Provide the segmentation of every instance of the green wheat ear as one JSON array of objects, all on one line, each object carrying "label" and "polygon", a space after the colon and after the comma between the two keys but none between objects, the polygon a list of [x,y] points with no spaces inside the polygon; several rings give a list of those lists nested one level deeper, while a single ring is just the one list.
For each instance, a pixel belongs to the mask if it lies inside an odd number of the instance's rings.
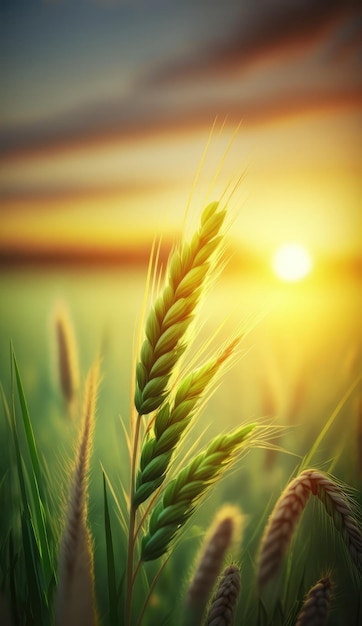
[{"label": "green wheat ear", "polygon": [[145,336],[136,370],[135,406],[140,415],[148,414],[160,407],[164,400],[169,379],[175,365],[185,349],[183,339],[192,319],[214,260],[213,257],[223,238],[219,233],[225,218],[226,210],[219,210],[219,202],[213,202],[206,207],[202,214],[200,227],[189,243],[183,243],[181,249],[174,252],[168,264],[166,285],[157,299],[146,320]]},{"label": "green wheat ear", "polygon": [[147,561],[157,559],[167,551],[171,542],[179,530],[192,514],[199,500],[233,460],[236,451],[247,445],[247,440],[257,424],[249,424],[229,434],[217,436],[204,451],[197,455],[166,487],[161,501],[154,509],[150,517],[148,533],[143,537],[141,559]]},{"label": "green wheat ear", "polygon": [[153,435],[147,435],[142,447],[140,461],[140,469],[137,476],[134,503],[137,507],[150,496],[163,482],[173,454],[181,437],[198,411],[205,393],[220,372],[221,368],[232,355],[239,342],[239,338],[230,342],[221,352],[198,369],[192,372],[182,380],[177,389],[173,402],[165,402],[156,414]]}]

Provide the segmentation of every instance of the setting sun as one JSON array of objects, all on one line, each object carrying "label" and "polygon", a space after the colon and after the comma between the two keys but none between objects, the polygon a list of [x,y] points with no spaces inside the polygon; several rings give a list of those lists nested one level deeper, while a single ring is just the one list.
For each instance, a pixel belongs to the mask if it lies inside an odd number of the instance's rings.
[{"label": "setting sun", "polygon": [[283,280],[293,282],[300,280],[310,273],[312,266],[311,258],[309,252],[301,245],[294,243],[289,243],[280,247],[276,252],[273,258],[273,268],[276,275]]}]

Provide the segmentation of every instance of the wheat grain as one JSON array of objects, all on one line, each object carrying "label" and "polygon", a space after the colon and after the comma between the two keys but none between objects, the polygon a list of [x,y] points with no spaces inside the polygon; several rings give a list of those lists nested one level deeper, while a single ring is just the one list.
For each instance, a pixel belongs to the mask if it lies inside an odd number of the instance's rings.
[{"label": "wheat grain", "polygon": [[56,602],[56,626],[91,626],[97,623],[94,596],[93,554],[90,533],[87,526],[87,499],[88,477],[96,401],[99,371],[97,362],[91,370],[87,379],[82,425],[77,450],[71,490],[65,526],[62,535],[58,567],[59,573],[59,581]]},{"label": "wheat grain", "polygon": [[204,543],[201,556],[198,560],[198,565],[187,590],[186,606],[188,617],[188,623],[197,625],[201,623],[202,617],[212,590],[222,567],[226,554],[230,547],[233,541],[235,544],[236,535],[240,541],[240,534],[242,517],[239,508],[225,505],[217,514]]},{"label": "wheat grain", "polygon": [[68,313],[63,305],[57,309],[55,320],[58,352],[58,365],[60,385],[65,400],[69,408],[74,404],[79,387],[79,374],[77,350],[74,331]]},{"label": "wheat grain", "polygon": [[349,501],[339,485],[330,477],[315,470],[305,470],[288,485],[278,500],[270,517],[261,542],[258,571],[258,582],[260,587],[264,586],[279,570],[285,553],[289,546],[301,515],[311,494],[316,495],[324,505],[327,512],[332,518],[335,528],[339,530],[353,560],[357,567],[361,572],[362,552],[362,534],[351,508]]},{"label": "wheat grain", "polygon": [[324,626],[327,622],[331,593],[331,582],[328,576],[320,580],[309,590],[297,619],[296,626]]},{"label": "wheat grain", "polygon": [[216,356],[204,365],[186,377],[180,384],[176,392],[174,401],[164,403],[157,413],[154,425],[154,432],[152,436],[148,433],[143,443],[140,460],[140,469],[137,476],[134,503],[136,507],[147,499],[163,482],[172,456],[177,445],[192,419],[196,415],[205,392],[210,390],[210,386],[219,372],[223,364],[230,358],[239,342],[239,338],[232,341]]},{"label": "wheat grain", "polygon": [[255,424],[250,424],[235,431],[228,435],[220,435],[213,440],[206,449],[195,457],[166,487],[162,499],[154,509],[150,517],[148,532],[142,539],[142,552],[141,557],[143,561],[153,560],[161,556],[168,550],[170,543],[178,531],[185,523],[192,514],[199,500],[217,479],[223,471],[234,459],[234,452],[247,444],[249,436],[255,427]]},{"label": "wheat grain", "polygon": [[231,626],[234,622],[234,614],[240,592],[240,573],[239,568],[235,565],[230,565],[225,570],[211,603],[206,622],[207,626]]},{"label": "wheat grain", "polygon": [[175,365],[185,349],[183,341],[186,332],[192,320],[206,281],[212,267],[212,257],[223,239],[219,233],[225,218],[225,210],[219,210],[219,204],[215,202],[207,206],[202,214],[200,228],[189,243],[183,243],[181,249],[174,252],[168,264],[167,272],[168,276],[166,285],[157,299],[146,320],[145,337],[141,349],[139,361],[136,368],[135,406],[140,415],[152,412],[162,404],[170,376]]}]

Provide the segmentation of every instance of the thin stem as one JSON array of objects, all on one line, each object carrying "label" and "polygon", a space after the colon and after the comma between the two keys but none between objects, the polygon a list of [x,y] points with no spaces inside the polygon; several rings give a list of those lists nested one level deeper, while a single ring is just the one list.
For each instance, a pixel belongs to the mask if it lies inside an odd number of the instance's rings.
[{"label": "thin stem", "polygon": [[149,601],[151,597],[155,587],[170,557],[170,554],[165,560],[161,566],[160,569],[153,580],[151,584],[140,615],[137,621],[137,626],[140,626],[142,621]]},{"label": "thin stem", "polygon": [[136,539],[142,527],[144,522],[148,515],[162,488],[163,487],[159,487],[148,504],[137,527],[135,531],[134,538]]},{"label": "thin stem", "polygon": [[358,376],[356,379],[347,390],[328,420],[316,439],[308,454],[304,459],[301,465],[300,470],[304,469],[310,464],[311,460],[317,451],[322,440],[344,406],[354,390],[357,385],[361,380],[361,376]]},{"label": "thin stem", "polygon": [[128,558],[127,562],[126,595],[125,624],[126,626],[130,626],[131,622],[131,612],[133,584],[133,566],[134,558],[135,536],[134,532],[135,526],[136,512],[137,508],[134,504],[135,478],[137,453],[138,449],[138,444],[140,431],[141,415],[138,414],[135,426],[132,456],[131,463],[130,497],[129,529],[128,542]]},{"label": "thin stem", "polygon": [[136,579],[142,565],[142,560],[140,559],[134,571],[132,581],[132,587],[134,586],[135,582]]}]

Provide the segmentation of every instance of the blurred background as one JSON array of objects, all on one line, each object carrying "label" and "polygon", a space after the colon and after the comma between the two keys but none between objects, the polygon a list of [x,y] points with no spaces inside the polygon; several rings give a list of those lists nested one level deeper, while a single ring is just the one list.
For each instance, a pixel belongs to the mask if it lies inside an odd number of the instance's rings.
[{"label": "blurred background", "polygon": [[[267,415],[289,429],[281,445],[298,457],[261,451],[258,462],[270,479],[274,467],[276,494],[302,455],[307,453],[319,432],[343,398],[341,413],[319,451],[321,467],[332,467],[341,478],[357,488],[362,479],[362,421],[360,395],[354,384],[361,370],[361,93],[361,4],[353,0],[288,1],[184,0],[16,0],[0,2],[1,101],[0,106],[0,376],[7,391],[10,385],[9,342],[13,340],[38,441],[45,455],[53,442],[50,433],[64,437],[64,412],[55,365],[54,309],[59,301],[65,302],[75,327],[82,378],[101,345],[104,357],[96,454],[110,471],[119,466],[119,413],[128,421],[134,335],[140,316],[150,250],[155,236],[162,237],[162,261],[181,232],[190,194],[189,227],[195,227],[204,204],[237,187],[229,200],[233,219],[228,234],[228,266],[207,298],[203,312],[206,321],[198,339],[202,343],[227,316],[220,338],[228,335],[245,320],[259,321],[244,342],[247,354],[232,369],[211,402],[212,432]],[[265,481],[249,491],[244,507],[263,511],[271,483]],[[206,148],[206,154],[196,186],[192,185]]]}]

